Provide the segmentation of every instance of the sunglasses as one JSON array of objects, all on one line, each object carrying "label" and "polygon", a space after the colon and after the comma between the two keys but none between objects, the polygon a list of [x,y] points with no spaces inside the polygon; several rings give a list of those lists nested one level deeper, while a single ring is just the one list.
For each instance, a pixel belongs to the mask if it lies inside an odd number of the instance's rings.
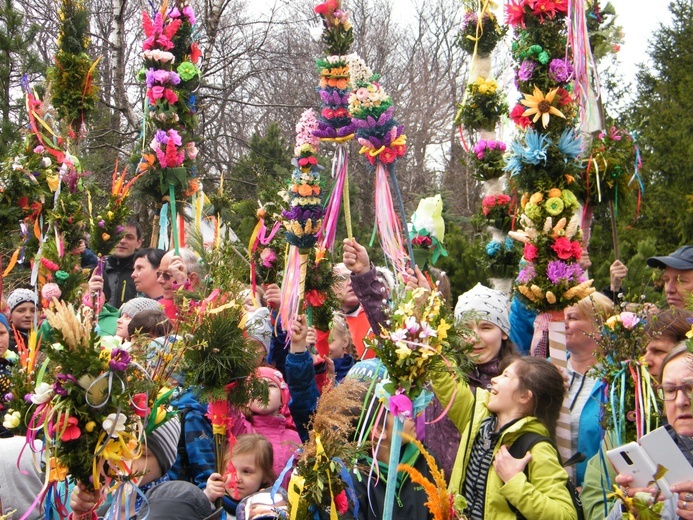
[{"label": "sunglasses", "polygon": [[166,282],[170,281],[172,277],[172,275],[171,274],[167,272],[158,271],[156,272],[157,278],[161,278]]}]

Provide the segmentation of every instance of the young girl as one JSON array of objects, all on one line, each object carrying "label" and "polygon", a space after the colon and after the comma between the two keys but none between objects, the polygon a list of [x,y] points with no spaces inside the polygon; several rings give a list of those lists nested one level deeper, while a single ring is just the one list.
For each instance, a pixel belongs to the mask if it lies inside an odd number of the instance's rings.
[{"label": "young girl", "polygon": [[231,450],[229,460],[223,461],[227,469],[224,475],[213,473],[209,478],[204,492],[211,502],[215,502],[218,498],[223,498],[224,508],[234,519],[237,505],[241,500],[263,488],[272,485],[276,478],[276,474],[273,469],[273,446],[264,436],[257,434],[247,434],[238,437]]},{"label": "young girl", "polygon": [[[502,292],[477,284],[474,288],[459,297],[455,310],[456,319],[461,320],[475,332],[477,339],[472,353],[474,364],[473,369],[467,374],[470,388],[489,389],[492,378],[500,374],[499,365],[504,358],[515,354],[515,349],[509,337],[510,330],[508,298]],[[435,399],[426,411],[426,439],[431,451],[436,457],[447,475],[451,474],[460,440],[460,433],[450,419],[445,416],[436,421],[444,412],[444,407]]]},{"label": "young girl", "polygon": [[345,376],[354,364],[354,358],[356,352],[346,320],[342,313],[336,312],[333,314],[332,327],[330,332],[329,353],[329,358],[334,362],[335,378],[336,382],[340,382]]},{"label": "young girl", "polygon": [[464,495],[468,504],[466,512],[470,520],[489,518],[500,520],[515,520],[517,511],[529,520],[543,518],[559,520],[577,520],[577,514],[566,486],[568,475],[560,464],[556,450],[549,442],[539,442],[521,459],[516,459],[507,451],[524,432],[534,432],[553,439],[565,391],[563,379],[558,369],[545,360],[537,358],[506,358],[501,365],[502,374],[491,379],[491,387],[487,390],[479,388],[472,390],[465,382],[456,382],[452,377],[443,375],[434,381],[434,390],[444,407],[454,398],[448,414],[463,435],[448,488]]},{"label": "young girl", "polygon": [[28,339],[28,334],[34,324],[38,303],[37,295],[31,290],[22,288],[18,288],[11,292],[7,298],[7,304],[9,308],[9,320],[12,330],[10,337],[9,349],[15,353],[17,350],[16,341],[14,335],[14,331],[20,335],[26,343]]}]

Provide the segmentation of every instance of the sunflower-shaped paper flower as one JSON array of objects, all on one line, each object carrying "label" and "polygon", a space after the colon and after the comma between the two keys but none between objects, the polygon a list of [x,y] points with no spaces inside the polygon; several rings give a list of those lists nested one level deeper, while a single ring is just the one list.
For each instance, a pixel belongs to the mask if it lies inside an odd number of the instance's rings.
[{"label": "sunflower-shaped paper flower", "polygon": [[524,99],[519,102],[527,108],[522,115],[524,117],[534,116],[532,122],[536,123],[540,118],[544,129],[549,125],[550,117],[552,115],[565,119],[565,115],[552,104],[558,91],[557,88],[550,90],[545,96],[539,88],[535,86],[533,94],[523,93]]}]

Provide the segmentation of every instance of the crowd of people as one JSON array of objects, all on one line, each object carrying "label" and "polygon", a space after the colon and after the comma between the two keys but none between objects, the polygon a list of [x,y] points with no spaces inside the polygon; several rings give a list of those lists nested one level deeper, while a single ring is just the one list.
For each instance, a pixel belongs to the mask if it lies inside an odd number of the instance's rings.
[{"label": "crowd of people", "polygon": [[[403,283],[409,287],[440,291],[448,306],[472,334],[472,366],[464,380],[438,372],[429,384],[435,396],[422,415],[405,418],[399,460],[428,476],[430,471],[419,446],[425,446],[445,472],[450,491],[464,497],[466,519],[587,519],[622,518],[622,501],[611,497],[612,483],[623,488],[623,501],[637,493],[650,493],[652,501],[664,501],[661,518],[693,519],[693,482],[677,483],[666,500],[653,488],[633,488],[631,476],[617,474],[602,454],[613,445],[602,421],[604,384],[592,371],[603,354],[599,340],[601,324],[621,308],[619,292],[628,269],[618,260],[611,267],[611,286],[564,310],[568,369],[554,367],[532,332],[534,314],[516,298],[479,284],[454,301],[445,274],[431,267],[429,277],[410,269]],[[391,454],[394,418],[373,389],[388,376],[370,340],[388,323],[388,307],[394,287],[393,274],[372,264],[364,247],[351,238],[343,243],[343,262],[333,268],[339,308],[333,313],[328,356],[315,352],[316,333],[302,314],[288,324],[277,322],[282,291],[274,284],[258,287],[257,297],[248,290],[244,305],[249,348],[257,350],[257,376],[267,384],[268,399],[256,399],[234,412],[232,443],[220,462],[214,450],[213,428],[197,388],[186,385],[184,372],[175,374],[177,386],[171,405],[178,415],[147,435],[146,447],[136,462],[138,496],[114,507],[84,482],[72,482],[65,490],[72,518],[146,518],[150,519],[285,518],[292,468],[302,444],[310,439],[311,423],[322,394],[356,388],[362,404],[353,414],[354,439],[368,439],[372,446],[355,467],[354,498],[339,518],[380,519],[383,515]],[[113,336],[125,344],[135,334],[163,339],[174,332],[179,311],[174,296],[179,289],[196,290],[204,278],[204,269],[192,250],[167,251],[143,247],[140,226],[132,221],[101,269],[93,269],[82,304],[99,309],[97,330],[101,336]],[[688,295],[693,291],[693,246],[684,246],[667,256],[649,258],[647,264],[661,272],[668,308],[650,308],[643,357],[663,403],[664,417],[660,420],[688,460],[693,463],[693,356],[685,345],[693,314],[685,309]],[[0,426],[0,518],[14,511],[14,518],[58,518],[50,501],[30,509],[44,483],[44,468],[22,452],[23,440]],[[7,293],[0,315],[0,398],[13,390],[5,376],[17,358],[17,341],[27,341],[32,329],[50,339],[50,326],[42,320],[42,309],[52,305],[28,286]],[[433,519],[423,488],[401,471],[396,478],[394,518]],[[563,405],[569,410],[570,453],[583,455],[565,466],[557,449],[557,426]],[[88,250],[79,252],[92,269]],[[581,493],[582,503],[575,500],[574,488]]]}]

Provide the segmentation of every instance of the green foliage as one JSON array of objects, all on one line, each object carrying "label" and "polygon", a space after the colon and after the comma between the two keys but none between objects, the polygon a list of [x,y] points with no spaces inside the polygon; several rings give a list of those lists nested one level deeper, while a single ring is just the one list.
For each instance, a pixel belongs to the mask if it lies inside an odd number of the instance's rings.
[{"label": "green foliage", "polygon": [[34,74],[42,70],[38,56],[29,48],[35,39],[38,29],[37,24],[25,22],[23,14],[14,8],[15,1],[11,0],[1,0],[0,5],[0,58],[0,157],[4,157],[12,143],[19,138],[19,131],[10,114],[16,115],[25,109],[21,99],[15,100],[13,93],[21,77],[25,74]]},{"label": "green foliage", "polygon": [[643,158],[643,179],[645,183],[645,194],[640,225],[649,231],[650,235],[657,238],[657,252],[668,253],[680,245],[693,243],[693,142],[689,139],[693,131],[693,119],[689,116],[693,109],[693,98],[690,94],[693,81],[693,3],[689,0],[675,0],[669,6],[673,20],[671,26],[661,26],[654,34],[648,49],[653,68],[643,67],[637,78],[638,83],[637,94],[630,107],[629,115],[637,135]]},{"label": "green foliage", "polygon": [[58,39],[58,50],[55,56],[55,65],[48,70],[48,79],[51,85],[52,93],[52,102],[58,113],[59,117],[76,130],[83,124],[85,119],[94,109],[98,98],[97,89],[94,83],[95,65],[87,53],[89,42],[89,13],[79,0],[62,0],[60,13],[61,25],[60,35]]},{"label": "green foliage", "polygon": [[458,225],[448,223],[446,233],[444,245],[448,252],[448,256],[440,259],[436,267],[445,272],[450,280],[452,295],[459,295],[470,289],[478,283],[488,285],[488,274],[478,267],[486,261],[486,255],[484,251],[485,235],[479,231],[471,231],[468,225],[465,230]]},{"label": "green foliage", "polygon": [[475,49],[479,56],[486,56],[491,53],[499,41],[504,37],[507,32],[508,27],[499,25],[497,18],[491,13],[486,12],[482,18],[481,31],[477,39],[478,14],[471,10],[466,13],[462,28],[457,37],[456,44],[465,52],[470,55],[474,53]]}]

